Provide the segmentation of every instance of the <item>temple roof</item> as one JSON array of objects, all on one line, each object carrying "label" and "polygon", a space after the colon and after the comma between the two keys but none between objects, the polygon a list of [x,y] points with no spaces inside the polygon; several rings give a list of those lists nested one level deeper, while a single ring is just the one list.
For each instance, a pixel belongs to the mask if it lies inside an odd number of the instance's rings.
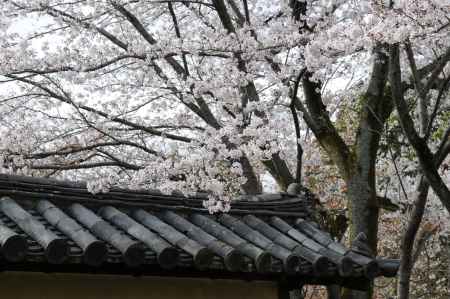
[{"label": "temple roof", "polygon": [[196,196],[185,197],[178,193],[165,195],[158,191],[141,191],[113,188],[108,193],[92,194],[87,191],[84,183],[58,181],[54,180],[0,174],[0,245],[3,258],[0,269],[6,270],[128,274],[135,275],[155,275],[303,281],[307,283],[328,283],[351,284],[355,288],[365,288],[354,281],[368,282],[378,276],[392,276],[396,274],[399,261],[374,258],[369,252],[357,247],[348,248],[336,241],[314,221],[307,192],[296,194],[282,193],[245,196],[233,203],[230,212],[211,215],[202,205],[207,196],[200,193]]}]

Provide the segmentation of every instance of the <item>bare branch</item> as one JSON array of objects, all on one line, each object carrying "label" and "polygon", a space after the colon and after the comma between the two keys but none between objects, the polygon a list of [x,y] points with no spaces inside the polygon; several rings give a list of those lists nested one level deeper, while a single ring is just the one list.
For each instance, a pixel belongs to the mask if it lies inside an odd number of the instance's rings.
[{"label": "bare branch", "polygon": [[389,80],[391,85],[393,98],[396,105],[401,124],[404,132],[415,151],[420,163],[422,171],[430,185],[446,209],[450,212],[450,191],[445,184],[439,174],[436,167],[435,168],[434,158],[424,139],[420,137],[415,130],[413,121],[409,113],[408,107],[403,97],[403,93],[401,85],[401,72],[399,58],[399,46],[398,44],[389,46],[389,53],[390,57],[389,62]]},{"label": "bare branch", "polygon": [[[104,112],[94,108],[84,105],[78,105],[77,107],[81,109],[98,115],[110,120],[110,121],[122,124],[145,132],[153,135],[170,139],[178,141],[186,142],[190,142],[193,140],[190,138],[162,132],[146,126],[138,124],[128,120],[110,115]],[[65,103],[73,105],[71,101],[65,97],[54,92],[40,83],[19,77],[11,75],[6,75],[6,77],[12,78],[19,81],[32,85],[44,91],[51,97]]]},{"label": "bare branch", "polygon": [[[149,44],[154,45],[157,43],[156,39],[147,31],[143,25],[134,14],[133,14],[124,7],[120,5],[116,2],[112,2],[113,7],[121,13],[135,28],[139,33]],[[172,66],[176,73],[183,76],[187,76],[187,71],[172,57],[165,57],[166,61]]]},{"label": "bare branch", "polygon": [[413,80],[415,88],[419,96],[419,113],[420,123],[419,121],[420,128],[420,132],[421,136],[425,136],[427,128],[429,121],[428,112],[428,108],[429,100],[420,80],[418,74],[413,51],[410,42],[405,42],[405,49],[409,62],[412,73]]},{"label": "bare branch", "polygon": [[[173,8],[172,3],[168,3],[169,12],[170,12],[174,26],[176,34],[176,36],[180,39],[181,39],[181,35],[177,19],[175,12]],[[188,63],[187,65],[186,55],[182,53],[182,57],[184,65],[185,72],[185,76],[188,76],[189,74]]]},{"label": "bare branch", "polygon": [[[307,122],[319,142],[327,152],[330,157],[342,172],[343,178],[349,178],[351,175],[351,156],[349,148],[339,134],[331,121],[326,107],[323,103],[320,91],[320,83],[314,82],[311,79],[312,74],[307,70],[302,78],[302,83],[307,112],[304,116],[305,121]],[[306,110],[305,108],[300,106],[300,110]]]},{"label": "bare branch", "polygon": [[240,27],[242,27],[246,21],[245,18],[241,12],[238,6],[234,0],[227,0],[230,6],[237,18],[237,22]]},{"label": "bare branch", "polygon": [[104,162],[98,162],[79,164],[68,165],[62,164],[53,164],[35,165],[31,165],[30,167],[31,169],[48,170],[65,170],[86,169],[104,167],[119,167],[128,169],[133,170],[141,169],[142,167],[133,165],[132,168],[128,168],[130,164],[124,164],[116,162],[110,162],[106,161]]}]

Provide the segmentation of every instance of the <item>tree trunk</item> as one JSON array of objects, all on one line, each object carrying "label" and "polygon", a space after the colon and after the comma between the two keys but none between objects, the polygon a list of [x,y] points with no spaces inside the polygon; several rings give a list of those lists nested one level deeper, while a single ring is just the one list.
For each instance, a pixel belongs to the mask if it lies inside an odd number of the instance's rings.
[{"label": "tree trunk", "polygon": [[247,157],[245,155],[240,158],[240,162],[242,166],[243,171],[243,175],[247,178],[247,180],[241,187],[246,194],[257,194],[262,193],[262,185],[251,164]]},{"label": "tree trunk", "polygon": [[351,223],[350,230],[350,240],[353,240],[361,232],[365,233],[368,239],[368,245],[375,254],[377,251],[377,243],[378,223],[379,209],[376,203],[375,185],[374,176],[368,180],[368,179],[364,177],[359,173],[348,182],[348,195],[350,218]]},{"label": "tree trunk", "polygon": [[[367,236],[368,244],[367,244],[375,256],[377,252],[377,241],[379,210],[376,193],[376,175],[375,170],[376,160],[380,139],[383,132],[383,127],[385,122],[393,110],[393,104],[389,92],[385,91],[386,83],[386,75],[388,68],[388,57],[384,54],[384,45],[377,45],[374,49],[374,56],[375,60],[368,88],[366,93],[362,98],[362,107],[359,126],[356,135],[356,140],[353,153],[354,155],[347,177],[345,177],[348,192],[347,196],[350,215],[350,240],[354,240],[357,235],[362,232]],[[372,297],[373,287],[367,292],[353,291],[344,288],[343,299],[368,299]]]},{"label": "tree trunk", "polygon": [[[348,206],[350,214],[350,240],[352,240],[361,232],[365,233],[368,239],[369,246],[374,253],[376,253],[377,247],[378,220],[379,214],[379,209],[376,204],[375,183],[375,177],[373,172],[364,174],[358,171],[347,181],[348,191],[347,197],[348,199]],[[357,291],[348,289],[344,289],[343,296],[344,299],[368,299],[372,297],[373,290],[372,288],[367,292]]]},{"label": "tree trunk", "polygon": [[414,261],[412,256],[414,243],[423,215],[429,188],[428,184],[424,178],[422,178],[417,189],[418,193],[411,216],[410,217],[405,233],[402,240],[401,254],[397,292],[400,299],[408,299],[409,295],[410,281],[412,269],[414,265]]},{"label": "tree trunk", "polygon": [[[409,220],[405,233],[402,240],[401,257],[399,272],[399,279],[397,289],[399,299],[405,299],[409,298],[409,294],[411,273],[414,266],[415,261],[413,257],[413,247],[415,239],[421,223],[424,212],[430,185],[425,176],[422,175],[417,190],[417,195],[412,213]],[[447,141],[443,141],[434,156],[434,163],[438,168],[450,152],[450,145]]]},{"label": "tree trunk", "polygon": [[[447,254],[447,287],[449,291],[448,296],[450,296],[450,247],[449,249],[450,242],[447,242],[447,250],[445,251]],[[450,235],[447,235],[447,240],[450,240]]]}]

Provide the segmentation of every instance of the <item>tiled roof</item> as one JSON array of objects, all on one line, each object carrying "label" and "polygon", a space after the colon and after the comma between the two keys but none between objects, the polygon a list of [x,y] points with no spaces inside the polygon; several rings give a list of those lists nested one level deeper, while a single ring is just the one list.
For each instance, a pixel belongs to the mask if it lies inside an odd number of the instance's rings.
[{"label": "tiled roof", "polygon": [[189,199],[178,194],[164,195],[156,191],[136,191],[113,189],[107,193],[94,195],[87,192],[83,184],[0,174],[0,244],[4,269],[28,269],[27,265],[43,266],[48,265],[59,265],[59,269],[76,265],[76,272],[83,268],[88,272],[120,266],[122,271],[130,274],[151,272],[157,269],[167,274],[185,271],[200,276],[215,273],[255,274],[272,279],[288,276],[333,279],[359,278],[372,279],[379,275],[394,276],[399,263],[393,261],[376,259],[363,251],[348,248],[335,241],[312,220],[308,194],[293,194],[283,193],[246,197],[234,203],[229,213],[211,215],[202,207],[203,193]]}]

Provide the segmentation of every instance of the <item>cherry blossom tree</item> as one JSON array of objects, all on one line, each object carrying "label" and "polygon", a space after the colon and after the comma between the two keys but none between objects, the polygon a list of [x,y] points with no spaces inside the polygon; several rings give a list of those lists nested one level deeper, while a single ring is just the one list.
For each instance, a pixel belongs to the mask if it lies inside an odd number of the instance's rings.
[{"label": "cherry blossom tree", "polygon": [[[449,118],[450,2],[443,0],[358,0],[293,0],[287,1],[185,0],[113,0],[45,1],[7,0],[2,3],[0,23],[0,119],[1,123],[0,168],[5,172],[88,180],[91,192],[106,192],[112,184],[136,188],[156,188],[169,192],[176,189],[188,194],[200,190],[207,190],[212,195],[206,205],[212,211],[228,211],[231,199],[240,193],[260,193],[267,181],[284,191],[292,182],[318,189],[325,205],[331,194],[344,193],[344,205],[349,211],[349,240],[364,232],[371,249],[377,252],[380,211],[401,205],[410,217],[403,239],[402,264],[398,294],[407,299],[414,253],[413,244],[425,211],[430,186],[433,191],[433,205],[450,208],[448,182]],[[345,292],[344,298],[369,298],[371,293]]]}]

